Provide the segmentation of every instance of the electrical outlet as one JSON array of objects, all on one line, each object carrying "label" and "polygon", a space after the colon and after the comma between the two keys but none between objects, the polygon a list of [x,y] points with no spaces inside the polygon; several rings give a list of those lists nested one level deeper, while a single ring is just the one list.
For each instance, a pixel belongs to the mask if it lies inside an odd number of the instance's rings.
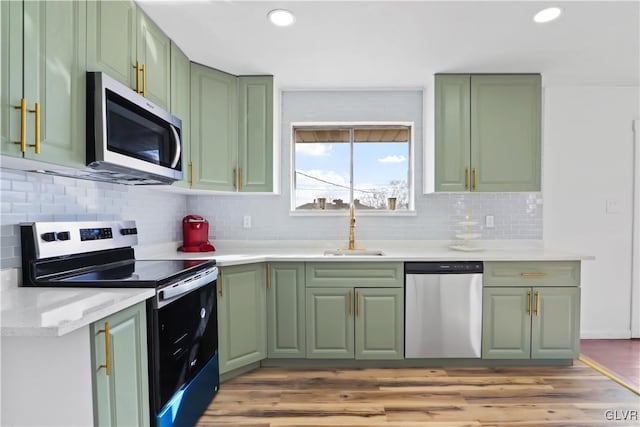
[{"label": "electrical outlet", "polygon": [[252,224],[251,217],[250,215],[245,215],[243,218],[243,228],[247,228],[245,229],[251,228]]},{"label": "electrical outlet", "polygon": [[606,213],[611,214],[617,214],[621,213],[621,208],[618,200],[616,199],[609,199],[607,200],[606,201]]},{"label": "electrical outlet", "polygon": [[485,218],[485,224],[486,228],[494,228],[494,216],[492,215],[487,215]]}]

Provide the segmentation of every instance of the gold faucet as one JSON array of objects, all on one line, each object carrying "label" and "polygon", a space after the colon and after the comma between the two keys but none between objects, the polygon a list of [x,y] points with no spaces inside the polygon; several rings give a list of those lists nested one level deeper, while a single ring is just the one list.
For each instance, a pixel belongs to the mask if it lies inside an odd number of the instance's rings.
[{"label": "gold faucet", "polygon": [[355,209],[353,204],[351,204],[350,211],[350,219],[349,236],[348,249],[350,250],[354,250],[355,248],[355,236],[354,231],[356,219],[355,221]]}]

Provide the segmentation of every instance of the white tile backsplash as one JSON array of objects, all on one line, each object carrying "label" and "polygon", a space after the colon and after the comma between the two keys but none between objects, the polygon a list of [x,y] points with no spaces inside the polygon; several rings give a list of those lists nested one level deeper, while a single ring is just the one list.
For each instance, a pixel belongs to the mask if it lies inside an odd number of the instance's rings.
[{"label": "white tile backsplash", "polygon": [[0,221],[1,260],[0,268],[19,267],[21,260],[21,254],[18,224],[27,221],[76,221],[133,219],[137,221],[140,244],[151,244],[182,240],[181,218],[187,214],[187,195],[162,192],[147,188],[97,182],[5,169],[0,169],[0,179],[2,183],[0,195],[2,210]]}]

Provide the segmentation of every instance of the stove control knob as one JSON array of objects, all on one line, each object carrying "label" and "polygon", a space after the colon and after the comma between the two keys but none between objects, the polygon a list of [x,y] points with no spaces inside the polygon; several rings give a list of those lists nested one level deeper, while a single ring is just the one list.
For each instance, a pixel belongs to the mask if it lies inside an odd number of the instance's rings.
[{"label": "stove control knob", "polygon": [[56,241],[56,233],[54,232],[46,232],[41,235],[41,237],[44,241],[49,242]]},{"label": "stove control knob", "polygon": [[63,241],[71,240],[70,239],[70,233],[69,231],[65,231],[63,232],[58,232],[56,236],[58,240]]}]

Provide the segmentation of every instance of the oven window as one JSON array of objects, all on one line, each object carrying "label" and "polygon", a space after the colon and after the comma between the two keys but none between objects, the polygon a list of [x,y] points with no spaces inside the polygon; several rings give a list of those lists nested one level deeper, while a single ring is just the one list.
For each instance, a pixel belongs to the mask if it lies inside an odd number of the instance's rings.
[{"label": "oven window", "polygon": [[[173,134],[173,130],[170,125],[160,120],[156,121],[154,116],[149,114],[139,107],[107,89],[107,138],[108,150],[144,161],[178,170],[182,170],[180,163],[173,165],[175,153],[175,138]],[[179,136],[180,129],[175,129]]]},{"label": "oven window", "polygon": [[158,408],[162,408],[180,387],[191,380],[210,359],[214,356],[218,346],[216,298],[215,281],[188,294],[157,310],[157,319],[159,343],[159,386],[160,402]]}]

